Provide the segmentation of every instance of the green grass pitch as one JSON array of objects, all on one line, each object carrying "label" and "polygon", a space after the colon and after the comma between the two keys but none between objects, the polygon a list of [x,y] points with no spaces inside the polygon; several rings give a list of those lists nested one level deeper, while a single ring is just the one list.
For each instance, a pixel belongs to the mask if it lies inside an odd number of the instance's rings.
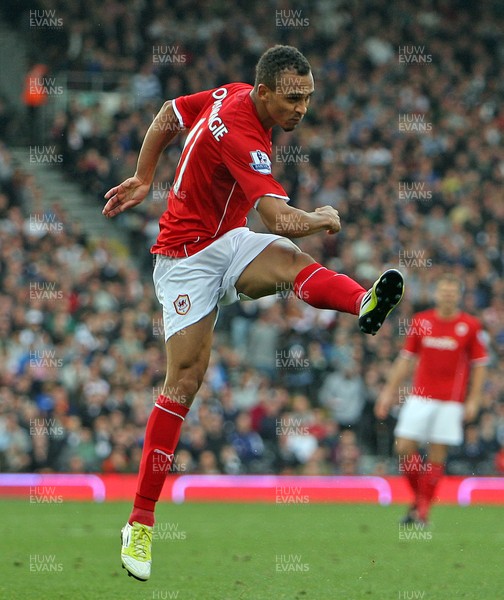
[{"label": "green grass pitch", "polygon": [[433,524],[428,531],[404,531],[397,525],[404,506],[304,504],[218,504],[192,503],[181,505],[161,504],[158,508],[151,580],[144,584],[127,577],[119,558],[119,531],[129,513],[129,503],[89,503],[31,504],[26,501],[2,501],[0,596],[1,600],[115,600],[161,600],[169,598],[180,600],[412,600],[498,600],[504,597],[504,540],[503,509],[499,507],[474,507],[436,506],[433,511]]}]

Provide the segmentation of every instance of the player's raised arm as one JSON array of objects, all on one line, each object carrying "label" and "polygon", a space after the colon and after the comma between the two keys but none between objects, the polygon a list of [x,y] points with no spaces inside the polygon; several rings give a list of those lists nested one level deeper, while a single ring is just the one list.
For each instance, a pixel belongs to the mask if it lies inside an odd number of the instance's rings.
[{"label": "player's raised arm", "polygon": [[151,124],[144,138],[137,163],[137,168],[134,176],[127,179],[117,186],[110,189],[104,196],[108,201],[103,209],[102,214],[108,217],[113,217],[127,209],[140,204],[148,194],[160,156],[168,144],[174,139],[181,129],[178,119],[173,109],[171,101],[166,101]]},{"label": "player's raised arm", "polygon": [[279,235],[291,238],[295,238],[307,236],[322,231],[326,231],[331,234],[339,232],[341,228],[340,219],[337,210],[330,206],[326,206],[317,208],[312,212],[308,212],[292,207],[283,199],[270,196],[263,196],[259,201],[257,205],[257,210],[263,222],[270,232]]}]

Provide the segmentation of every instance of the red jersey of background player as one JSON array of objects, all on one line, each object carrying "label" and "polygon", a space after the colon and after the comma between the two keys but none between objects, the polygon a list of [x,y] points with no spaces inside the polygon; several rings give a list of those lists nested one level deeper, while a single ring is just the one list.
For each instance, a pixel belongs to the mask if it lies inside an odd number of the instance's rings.
[{"label": "red jersey of background player", "polygon": [[255,107],[250,96],[251,84],[235,83],[195,94],[180,97],[172,101],[172,107],[182,127],[190,128],[176,171],[173,185],[168,195],[167,208],[160,220],[160,234],[150,252],[172,256],[189,256],[201,250],[228,231],[246,225],[246,216],[259,198],[266,195],[288,199],[287,193],[271,174],[271,129],[264,129],[260,121]]},{"label": "red jersey of background player", "polygon": [[487,354],[480,322],[475,317],[463,312],[450,319],[442,319],[438,317],[435,308],[414,314],[407,338],[401,354],[406,357],[417,356],[418,360],[413,381],[413,395],[416,395],[437,400],[464,402],[470,371],[471,363],[486,364]]}]

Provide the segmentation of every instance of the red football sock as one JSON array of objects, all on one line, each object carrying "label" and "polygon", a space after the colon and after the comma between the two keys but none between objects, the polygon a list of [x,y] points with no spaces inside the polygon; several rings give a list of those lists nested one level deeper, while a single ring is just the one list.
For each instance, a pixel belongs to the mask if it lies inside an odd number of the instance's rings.
[{"label": "red football sock", "polygon": [[421,473],[418,483],[418,512],[419,518],[425,521],[427,520],[428,514],[433,501],[434,495],[439,482],[443,476],[445,467],[443,463],[437,463],[429,461],[425,462],[426,467]]},{"label": "red football sock", "polygon": [[179,403],[171,401],[167,396],[160,395],[149,417],[146,428],[134,507],[129,519],[130,525],[135,521],[150,526],[154,526],[154,509],[162,490],[166,475],[170,470],[174,454],[180,435],[181,427],[189,408]]},{"label": "red football sock", "polygon": [[415,497],[414,503],[416,506],[418,499],[418,485],[421,472],[424,467],[421,455],[417,452],[405,458],[405,460],[400,460],[400,470],[407,479]]},{"label": "red football sock", "polygon": [[331,309],[352,314],[359,315],[360,304],[366,291],[363,287],[349,277],[330,270],[316,262],[302,269],[296,277],[294,284],[294,290],[297,296],[312,306],[323,309]]}]

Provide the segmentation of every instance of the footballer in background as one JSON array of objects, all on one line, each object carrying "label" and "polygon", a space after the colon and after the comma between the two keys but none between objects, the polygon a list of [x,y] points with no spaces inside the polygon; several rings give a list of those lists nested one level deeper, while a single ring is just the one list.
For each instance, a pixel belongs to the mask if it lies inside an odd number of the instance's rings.
[{"label": "footballer in background", "polygon": [[[386,418],[391,408],[399,399],[399,387],[414,371],[411,391],[400,411],[395,433],[396,451],[399,457],[399,470],[406,476],[414,495],[414,500],[403,520],[404,524],[420,523],[427,524],[430,510],[438,484],[444,473],[449,446],[459,446],[464,440],[464,422],[471,422],[478,416],[488,360],[484,333],[478,318],[460,310],[459,305],[462,295],[462,283],[455,275],[447,273],[438,280],[435,292],[435,308],[414,314],[404,347],[393,364],[387,381],[375,404],[375,416],[381,420]],[[418,451],[425,446],[426,452],[425,461]]]}]

